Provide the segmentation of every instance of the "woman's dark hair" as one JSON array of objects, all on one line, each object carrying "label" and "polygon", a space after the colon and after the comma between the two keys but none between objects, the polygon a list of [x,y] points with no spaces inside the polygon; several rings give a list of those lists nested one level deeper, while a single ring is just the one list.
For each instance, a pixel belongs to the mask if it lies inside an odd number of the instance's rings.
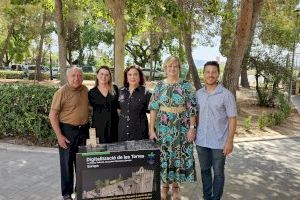
[{"label": "woman's dark hair", "polygon": [[205,70],[206,66],[211,65],[217,67],[218,73],[220,73],[219,64],[217,61],[209,61],[204,64],[204,68],[203,73]]},{"label": "woman's dark hair", "polygon": [[129,87],[129,84],[127,76],[129,70],[132,69],[136,69],[138,71],[140,80],[139,83],[139,85],[144,85],[145,80],[144,77],[143,73],[139,66],[137,65],[132,65],[128,67],[127,67],[124,72],[124,77],[123,86],[125,87]]},{"label": "woman's dark hair", "polygon": [[95,87],[98,87],[99,83],[97,76],[97,75],[101,69],[104,69],[108,71],[110,76],[110,79],[108,83],[110,88],[109,92],[114,95],[115,92],[113,86],[112,79],[112,75],[109,67],[107,66],[101,66],[96,72]]}]

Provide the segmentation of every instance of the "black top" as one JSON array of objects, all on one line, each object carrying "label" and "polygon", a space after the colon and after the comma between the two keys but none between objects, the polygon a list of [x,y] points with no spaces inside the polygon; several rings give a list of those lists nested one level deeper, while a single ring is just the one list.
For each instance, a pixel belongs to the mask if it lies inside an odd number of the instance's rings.
[{"label": "black top", "polygon": [[131,96],[128,88],[124,87],[120,89],[119,104],[121,110],[118,129],[119,131],[118,137],[119,141],[134,140],[140,140],[149,138],[148,133],[148,120],[145,112],[149,112],[148,105],[150,100],[151,94],[144,86],[138,86],[133,92]]},{"label": "black top", "polygon": [[118,102],[119,92],[117,86],[112,86],[114,87],[115,95],[108,93],[106,97],[102,95],[102,94],[97,87],[92,88],[89,92],[88,94],[89,98],[89,102],[90,104],[93,108],[92,123],[92,127],[97,129],[96,130],[96,136],[99,137],[100,143],[107,143],[116,142],[119,140],[117,139],[118,133],[118,121],[119,119],[117,110],[118,106]]}]

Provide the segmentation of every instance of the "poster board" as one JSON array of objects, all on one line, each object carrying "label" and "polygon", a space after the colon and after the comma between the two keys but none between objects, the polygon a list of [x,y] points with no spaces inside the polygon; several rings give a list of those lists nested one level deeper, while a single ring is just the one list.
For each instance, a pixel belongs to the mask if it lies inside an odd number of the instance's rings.
[{"label": "poster board", "polygon": [[137,141],[130,141],[115,143],[99,145],[95,147],[80,147],[79,152],[76,156],[76,175],[77,199],[82,200],[101,199],[105,200],[146,199],[160,199],[160,174],[159,170],[160,166],[160,151],[158,146],[154,143],[148,140],[141,140]]}]

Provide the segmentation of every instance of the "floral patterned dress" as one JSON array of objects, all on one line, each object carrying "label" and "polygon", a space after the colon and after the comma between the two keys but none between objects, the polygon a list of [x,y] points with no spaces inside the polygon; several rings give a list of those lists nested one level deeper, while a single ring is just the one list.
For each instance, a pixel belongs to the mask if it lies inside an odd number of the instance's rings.
[{"label": "floral patterned dress", "polygon": [[[176,182],[180,183],[185,182],[193,182],[196,180],[195,165],[193,154],[193,142],[188,142],[186,137],[189,129],[191,116],[195,116],[197,111],[196,106],[195,92],[190,83],[184,80],[180,80],[176,83],[172,84],[166,83],[163,81],[159,82],[156,86],[149,105],[150,110],[156,110],[157,114],[155,127],[158,138],[158,143],[161,147],[161,179],[163,183],[169,183]],[[160,110],[160,106],[167,107],[186,107],[186,111],[178,113],[168,112]]]}]

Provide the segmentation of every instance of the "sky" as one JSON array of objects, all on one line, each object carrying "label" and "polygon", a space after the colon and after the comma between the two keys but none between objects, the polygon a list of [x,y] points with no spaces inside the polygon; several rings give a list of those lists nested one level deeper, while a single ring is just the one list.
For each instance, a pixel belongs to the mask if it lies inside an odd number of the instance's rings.
[{"label": "sky", "polygon": [[226,60],[226,58],[221,55],[219,51],[219,46],[217,45],[213,47],[209,47],[199,46],[194,48],[192,54],[194,59],[197,60],[216,60],[216,57],[220,57],[220,61],[223,62],[227,61]]},{"label": "sky", "polygon": [[[216,60],[221,62],[225,62],[226,60],[226,58],[222,56],[219,50],[221,39],[219,36],[216,36],[212,38],[211,39],[212,46],[200,46],[193,47],[193,51],[192,53],[194,60],[203,60],[207,61]],[[199,34],[198,36],[197,33],[194,37],[196,38],[194,39],[201,38]]]}]

